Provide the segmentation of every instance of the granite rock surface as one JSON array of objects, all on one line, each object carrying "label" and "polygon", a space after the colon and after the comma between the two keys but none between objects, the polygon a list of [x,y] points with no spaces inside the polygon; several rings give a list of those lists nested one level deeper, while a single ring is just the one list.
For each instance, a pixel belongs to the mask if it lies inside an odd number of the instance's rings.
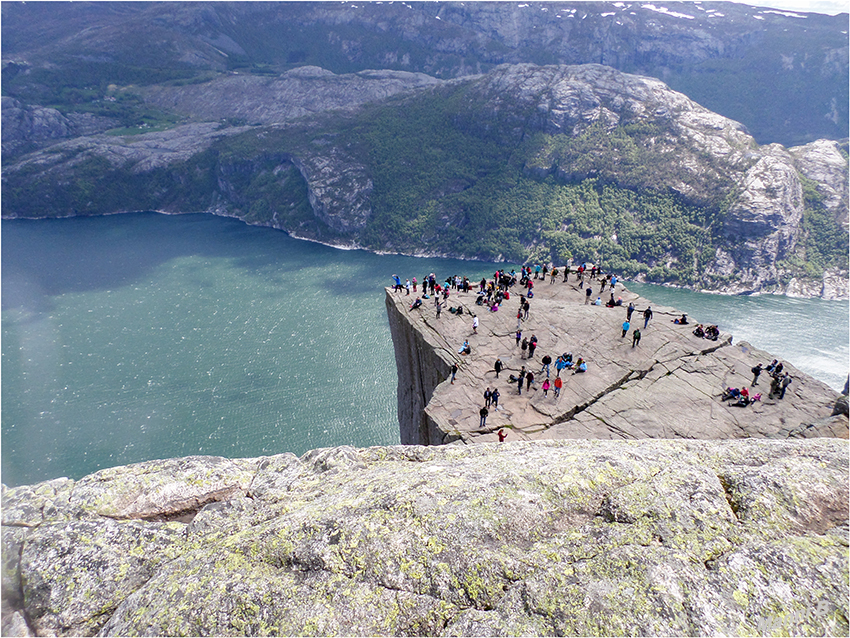
[{"label": "granite rock surface", "polygon": [[[411,444],[440,444],[460,440],[467,442],[494,441],[502,428],[510,439],[623,438],[663,438],[710,439],[805,436],[848,437],[847,418],[842,415],[831,417],[839,393],[784,362],[793,380],[782,399],[769,396],[770,376],[764,372],[754,387],[752,369],[757,363],[768,365],[775,357],[723,333],[716,342],[695,336],[692,332],[700,317],[690,317],[688,326],[673,323],[682,313],[673,308],[656,305],[617,284],[614,294],[624,305],[612,308],[584,304],[585,293],[573,273],[565,284],[561,275],[554,282],[537,280],[528,318],[518,322],[524,338],[538,337],[538,346],[533,358],[525,358],[515,339],[519,295],[512,293],[496,313],[475,304],[476,293],[452,292],[447,305],[464,310],[462,315],[443,310],[438,320],[432,299],[415,310],[408,309],[414,297],[387,289],[386,301],[399,374],[398,398],[401,442]],[[542,356],[551,356],[550,383],[556,378],[554,362],[560,354],[569,352],[588,361],[587,374],[561,373],[563,387],[560,396],[543,392]],[[743,409],[720,399],[728,387],[747,387],[751,393],[762,393],[761,400]],[[479,415],[486,389],[498,388],[501,395],[498,410],[492,408],[483,428]],[[516,384],[508,380],[524,366],[535,375],[534,384],[519,395]],[[627,336],[621,334],[630,301],[636,307]],[[642,313],[650,305],[654,314],[645,328]],[[505,367],[497,380],[493,364],[498,357]],[[637,347],[632,346],[634,329],[641,328],[642,337]],[[464,340],[469,340],[471,355],[458,354]],[[460,366],[454,384],[449,380],[451,364]],[[594,299],[599,295],[600,281],[590,281]],[[480,320],[476,334],[472,328],[473,313]],[[601,294],[602,301],[610,299],[610,288]]]},{"label": "granite rock surface", "polygon": [[[621,440],[520,441],[472,446],[340,448],[233,461],[211,457],[151,462],[105,470],[76,482],[68,479],[3,490],[3,635],[675,635],[744,634],[846,635],[848,628],[848,447],[837,439],[786,441],[748,439],[727,441]],[[141,483],[156,497],[141,504],[138,495]]]}]

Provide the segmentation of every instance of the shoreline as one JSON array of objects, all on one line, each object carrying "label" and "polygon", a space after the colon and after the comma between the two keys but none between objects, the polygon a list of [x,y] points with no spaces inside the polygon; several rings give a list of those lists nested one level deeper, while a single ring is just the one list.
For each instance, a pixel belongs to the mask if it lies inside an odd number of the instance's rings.
[{"label": "shoreline", "polygon": [[[410,252],[371,250],[354,242],[346,244],[329,242],[300,235],[293,231],[277,226],[273,223],[251,223],[236,215],[216,211],[172,212],[157,210],[145,211],[120,211],[87,215],[65,215],[47,218],[19,216],[1,218],[10,221],[21,219],[30,221],[56,219],[68,219],[76,217],[104,217],[116,215],[150,213],[172,216],[195,214],[203,214],[242,221],[245,225],[271,229],[283,232],[294,239],[305,241],[344,251],[354,251],[359,250],[376,255],[401,256],[419,258],[435,258],[493,264],[495,266],[520,265],[509,261],[490,261],[477,258],[436,252]],[[820,295],[805,295],[792,292],[767,290],[743,290],[737,291],[691,287],[668,282],[654,282],[642,280],[638,278],[619,278],[624,282],[635,282],[641,284],[653,285],[701,293],[728,296],[758,296],[771,295],[796,299],[821,299],[825,301],[834,301],[845,302],[850,301],[850,294],[831,297]],[[839,271],[836,276],[843,276]]]}]

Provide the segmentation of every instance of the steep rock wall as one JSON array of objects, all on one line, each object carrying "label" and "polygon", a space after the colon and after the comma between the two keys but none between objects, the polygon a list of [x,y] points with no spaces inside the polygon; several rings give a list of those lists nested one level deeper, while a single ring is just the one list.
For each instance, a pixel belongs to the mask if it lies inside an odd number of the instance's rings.
[{"label": "steep rock wall", "polygon": [[399,305],[393,297],[394,293],[388,288],[385,299],[398,372],[398,385],[397,396],[401,443],[405,445],[438,445],[446,442],[450,439],[425,412],[425,408],[431,400],[435,388],[449,378],[452,361],[451,353],[442,348],[432,346],[422,329],[413,326],[408,315],[403,312],[403,305]]}]

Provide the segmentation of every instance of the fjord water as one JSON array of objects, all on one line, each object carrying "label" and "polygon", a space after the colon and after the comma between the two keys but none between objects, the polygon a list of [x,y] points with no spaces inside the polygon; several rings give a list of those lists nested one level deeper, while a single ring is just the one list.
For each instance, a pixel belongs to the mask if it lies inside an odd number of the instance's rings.
[{"label": "fjord water", "polygon": [[395,361],[384,304],[384,289],[393,274],[420,279],[429,273],[492,275],[492,264],[375,255],[360,251],[342,251],[288,237],[285,233],[206,215],[163,216],[154,213],[54,220],[3,220],[2,227],[2,481],[11,486],[66,476],[78,478],[97,469],[151,459],[198,454],[249,457],[348,444],[360,446],[398,444]]},{"label": "fjord water", "polygon": [[[11,486],[66,476],[77,478],[101,468],[151,459],[198,454],[249,457],[348,444],[358,446],[398,444],[395,360],[382,296],[392,274],[418,279],[432,271],[442,278],[457,273],[476,279],[493,274],[494,264],[371,254],[361,251],[342,251],[290,238],[285,233],[206,215],[163,216],[154,213],[39,221],[11,220],[2,222],[2,482]],[[773,297],[726,297],[634,284],[636,291],[663,305],[678,307],[699,321],[716,323],[739,339],[773,352],[838,389],[843,386],[848,360],[848,303]]]}]

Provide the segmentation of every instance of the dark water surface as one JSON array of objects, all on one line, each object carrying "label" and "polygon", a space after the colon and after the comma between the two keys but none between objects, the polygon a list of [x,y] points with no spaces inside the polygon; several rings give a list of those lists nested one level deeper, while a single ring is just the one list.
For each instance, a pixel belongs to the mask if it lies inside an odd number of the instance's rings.
[{"label": "dark water surface", "polygon": [[[2,481],[11,486],[66,476],[77,478],[101,468],[149,459],[198,454],[249,457],[347,444],[359,446],[398,444],[395,362],[382,295],[393,273],[417,279],[433,271],[441,278],[457,273],[477,279],[492,275],[494,264],[368,254],[361,251],[342,251],[288,237],[284,233],[207,215],[164,216],[151,213],[57,220],[8,220],[2,222]],[[635,290],[661,304],[674,306],[775,354],[839,389],[843,385],[848,361],[848,303],[778,297],[725,297],[637,284]]]}]

